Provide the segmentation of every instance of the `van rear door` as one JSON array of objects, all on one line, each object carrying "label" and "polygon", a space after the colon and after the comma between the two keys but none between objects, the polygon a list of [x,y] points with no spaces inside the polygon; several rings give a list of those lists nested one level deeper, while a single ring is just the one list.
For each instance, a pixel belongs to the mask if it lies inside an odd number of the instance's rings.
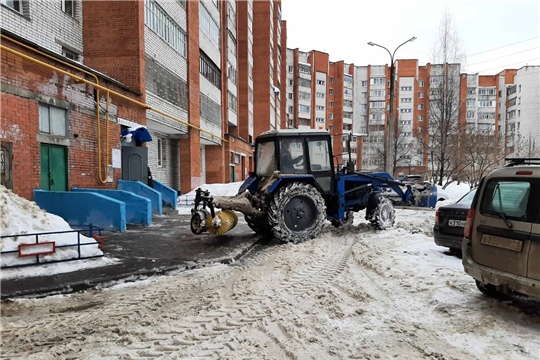
[{"label": "van rear door", "polygon": [[507,178],[499,177],[493,177],[487,180],[482,192],[474,224],[471,254],[474,261],[488,267],[526,277],[528,269],[528,258],[531,246],[530,235],[531,237],[532,222],[536,205],[531,194],[536,194],[536,179],[511,177]]},{"label": "van rear door", "polygon": [[[536,201],[536,218],[533,224],[530,239],[531,243],[530,247],[528,263],[528,271],[527,276],[534,279],[540,280],[540,201]],[[540,198],[540,185],[539,183],[537,195],[538,194],[537,200]]]}]

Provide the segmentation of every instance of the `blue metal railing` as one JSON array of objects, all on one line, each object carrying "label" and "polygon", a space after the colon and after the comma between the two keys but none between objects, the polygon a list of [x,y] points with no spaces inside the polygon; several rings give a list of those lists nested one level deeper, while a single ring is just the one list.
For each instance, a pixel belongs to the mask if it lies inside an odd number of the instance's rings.
[{"label": "blue metal railing", "polygon": [[[93,245],[97,245],[101,248],[99,243],[81,243],[80,235],[86,233],[90,238],[94,238],[94,235],[101,237],[101,232],[104,228],[96,227],[91,224],[87,225],[82,225],[77,229],[62,231],[50,232],[30,233],[26,234],[6,235],[0,236],[0,239],[26,237],[35,237],[35,244],[40,244],[39,237],[45,235],[53,235],[71,233],[77,233],[77,244],[70,244],[55,246],[55,249],[60,248],[65,248],[77,246],[78,257],[58,260],[43,261],[40,257],[48,254],[29,255],[28,257],[32,256],[36,256],[36,262],[32,263],[18,264],[6,266],[1,266],[0,269],[20,267],[63,262],[77,260],[96,258],[105,256],[103,254],[90,256],[81,256],[81,246]],[[1,255],[8,254],[19,253],[19,249],[15,250],[4,251],[0,252]],[[32,243],[24,243],[28,245]]]}]

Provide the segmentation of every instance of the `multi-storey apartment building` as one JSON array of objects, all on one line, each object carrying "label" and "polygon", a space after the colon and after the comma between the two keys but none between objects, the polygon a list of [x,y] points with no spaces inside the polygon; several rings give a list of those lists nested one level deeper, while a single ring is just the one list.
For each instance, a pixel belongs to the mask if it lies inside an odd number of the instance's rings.
[{"label": "multi-storey apartment building", "polygon": [[[2,31],[5,36],[22,40],[32,48],[40,46],[59,62],[66,62],[81,71],[88,71],[130,93],[140,104],[122,103],[120,98],[112,96],[108,135],[111,145],[103,153],[119,148],[132,147],[134,143],[120,142],[120,132],[126,128],[145,125],[153,140],[146,143],[148,167],[155,179],[183,192],[188,192],[202,183],[237,181],[245,179],[252,164],[252,145],[256,136],[263,131],[280,127],[284,100],[280,91],[284,77],[281,69],[285,60],[286,25],[281,20],[281,1],[237,1],[231,0],[175,1],[159,0],[104,2],[59,0],[55,2],[2,1]],[[113,182],[122,177],[121,170],[112,170],[112,155],[102,154],[98,162],[103,163],[105,173],[113,172]],[[43,81],[41,88],[63,87],[62,75],[57,74]],[[52,91],[56,98],[67,101],[65,107],[80,108],[81,100],[75,97],[68,100],[64,94]],[[119,108],[130,105],[141,112],[136,116],[124,116]],[[19,78],[32,78],[31,68],[23,63]],[[80,91],[88,98],[94,97],[94,88],[88,86]],[[105,108],[105,92],[101,91],[99,103]],[[32,121],[38,123],[39,112],[32,112]],[[95,179],[95,173],[88,171],[83,176]],[[12,119],[8,125],[17,125],[18,119]],[[77,176],[68,170],[69,180]],[[67,126],[71,128],[73,124],[69,115]],[[73,149],[67,144],[68,158]],[[8,81],[2,79],[2,92]],[[9,74],[11,69],[6,67],[2,73]],[[88,120],[89,130],[94,122]],[[90,154],[93,162],[98,156]],[[105,136],[103,122],[101,136]],[[97,133],[92,135],[97,143]],[[36,151],[35,157],[39,158],[40,152]],[[31,186],[39,189],[39,183]]]}]

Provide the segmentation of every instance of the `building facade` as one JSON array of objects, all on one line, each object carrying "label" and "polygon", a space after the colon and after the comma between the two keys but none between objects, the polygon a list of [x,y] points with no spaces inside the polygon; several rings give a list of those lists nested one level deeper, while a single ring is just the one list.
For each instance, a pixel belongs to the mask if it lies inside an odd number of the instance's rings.
[{"label": "building facade", "polygon": [[[39,47],[61,63],[68,62],[73,68],[86,70],[111,85],[115,91],[127,92],[140,103],[124,103],[112,94],[108,136],[111,144],[104,152],[134,145],[119,140],[122,129],[141,125],[146,126],[153,140],[144,145],[148,150],[148,167],[154,178],[173,188],[185,193],[204,183],[242,181],[253,167],[253,142],[258,133],[281,127],[283,110],[281,92],[284,76],[282,69],[285,63],[286,25],[281,19],[281,1],[241,1],[229,0],[175,1],[159,0],[104,2],[59,0],[57,2],[2,1],[2,36],[21,40],[31,48]],[[59,73],[32,85],[36,89],[51,89],[52,96],[67,102],[64,106],[77,109],[83,105],[83,96],[94,97],[95,89],[88,85],[81,96],[70,101],[53,89],[53,85],[61,89],[65,80]],[[3,54],[3,76],[2,81],[3,103],[9,99],[4,93],[26,91],[27,80],[19,90],[8,88],[15,81],[4,74],[12,75],[14,67],[8,62],[14,54]],[[17,75],[22,79],[31,78],[34,67],[23,63]],[[112,155],[103,156],[98,160],[106,170],[112,166]],[[3,117],[3,126],[20,126],[16,118]],[[134,107],[136,115],[122,115],[121,106]],[[39,125],[39,113],[34,113],[29,120]],[[114,182],[123,176],[121,171],[114,170]],[[102,91],[100,103],[104,108],[106,91]],[[87,119],[87,129],[95,125],[95,120]],[[68,189],[72,187],[73,174],[69,173]],[[7,143],[10,137],[3,131],[2,140]],[[96,174],[86,171],[84,176],[98,178]],[[40,151],[35,149],[34,158],[40,160]],[[24,187],[39,188],[39,184],[33,183]],[[18,156],[13,143],[11,153]],[[6,41],[5,46],[19,46]],[[93,137],[99,137],[96,128]]]}]

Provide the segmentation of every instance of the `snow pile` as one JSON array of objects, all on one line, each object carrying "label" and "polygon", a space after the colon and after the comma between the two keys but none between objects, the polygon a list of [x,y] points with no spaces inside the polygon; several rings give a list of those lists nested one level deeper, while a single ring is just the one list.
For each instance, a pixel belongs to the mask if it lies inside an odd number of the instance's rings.
[{"label": "snow pile", "polygon": [[[68,223],[58,216],[46,212],[40,208],[35,203],[18,196],[4,186],[0,186],[0,208],[1,236],[46,232],[68,231],[72,230]],[[56,246],[76,244],[65,248],[57,248],[54,254],[40,256],[40,261],[48,261],[78,258],[77,240],[77,233],[65,233],[61,234],[41,235],[38,239],[40,243],[54,241]],[[36,236],[18,236],[1,239],[0,247],[1,251],[18,250],[19,244],[36,244]],[[3,254],[0,261],[2,266],[26,264],[36,263],[36,258],[32,256],[19,258],[17,253]],[[81,257],[103,255],[95,240],[81,235],[80,240],[81,244],[93,244],[81,246]]]},{"label": "snow pile", "polygon": [[239,182],[229,183],[203,184],[197,187],[187,194],[181,195],[178,198],[178,214],[189,214],[195,198],[196,194],[195,189],[200,188],[204,190],[209,190],[212,196],[233,196],[237,195],[240,187],[243,183],[243,181]]}]

